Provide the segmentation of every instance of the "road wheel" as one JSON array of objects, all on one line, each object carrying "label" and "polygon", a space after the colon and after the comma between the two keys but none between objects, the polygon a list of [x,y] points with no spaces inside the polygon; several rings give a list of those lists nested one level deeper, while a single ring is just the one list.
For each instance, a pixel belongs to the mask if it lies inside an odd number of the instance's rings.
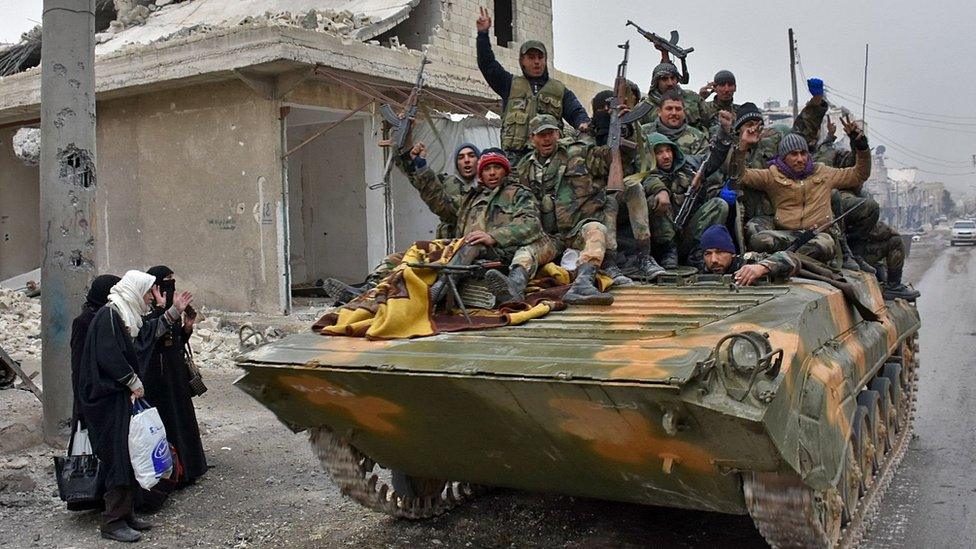
[{"label": "road wheel", "polygon": [[843,502],[842,518],[841,522],[845,525],[849,523],[853,517],[857,506],[862,478],[860,466],[855,452],[853,440],[849,440],[846,451],[840,479],[840,495]]},{"label": "road wheel", "polygon": [[902,378],[902,365],[895,363],[890,363],[885,365],[882,371],[882,377],[888,379],[893,397],[893,403],[896,411],[897,421],[896,432],[900,433],[908,416],[909,405],[904,388]]},{"label": "road wheel", "polygon": [[873,471],[877,472],[884,460],[885,445],[882,433],[884,432],[883,421],[883,417],[880,402],[880,396],[878,392],[874,390],[863,390],[858,396],[858,402],[860,406],[864,406],[868,412],[868,417],[870,449],[873,453]]},{"label": "road wheel", "polygon": [[874,471],[874,447],[872,442],[868,408],[858,405],[852,423],[852,432],[855,457],[858,466],[859,480],[859,488],[858,495],[862,495],[867,492],[871,485]]},{"label": "road wheel", "polygon": [[876,377],[871,383],[870,388],[879,394],[880,399],[881,419],[878,429],[879,436],[877,440],[883,442],[884,452],[886,453],[892,449],[894,445],[898,419],[891,388],[891,383],[889,379],[885,377]]}]

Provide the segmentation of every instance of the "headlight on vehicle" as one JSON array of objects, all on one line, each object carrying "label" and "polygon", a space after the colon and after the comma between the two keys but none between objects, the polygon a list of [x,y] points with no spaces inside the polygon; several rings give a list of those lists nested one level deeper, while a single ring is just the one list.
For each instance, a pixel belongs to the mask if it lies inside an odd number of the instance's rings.
[{"label": "headlight on vehicle", "polygon": [[[711,355],[710,360],[721,374],[718,376],[728,395],[741,402],[757,384],[760,375],[764,375],[770,379],[776,378],[782,365],[783,353],[781,349],[773,350],[767,335],[753,331],[747,331],[736,334],[729,334],[718,341]],[[767,402],[772,398],[768,389],[763,389],[770,383],[767,381],[760,384],[762,395],[756,394],[757,399]]]}]

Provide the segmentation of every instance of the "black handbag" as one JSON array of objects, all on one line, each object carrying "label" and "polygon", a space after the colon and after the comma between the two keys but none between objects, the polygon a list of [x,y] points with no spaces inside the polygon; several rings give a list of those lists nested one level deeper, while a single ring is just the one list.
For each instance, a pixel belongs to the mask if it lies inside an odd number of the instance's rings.
[{"label": "black handbag", "polygon": [[62,500],[69,504],[69,508],[81,509],[90,504],[94,506],[100,503],[103,495],[102,484],[99,477],[100,461],[94,454],[70,455],[79,423],[75,421],[71,436],[69,440],[67,456],[54,456],[54,462],[59,495]]},{"label": "black handbag", "polygon": [[189,378],[188,382],[191,396],[194,397],[204,394],[208,389],[204,383],[199,369],[195,364],[191,347],[188,340],[185,345],[185,361],[189,374]]}]

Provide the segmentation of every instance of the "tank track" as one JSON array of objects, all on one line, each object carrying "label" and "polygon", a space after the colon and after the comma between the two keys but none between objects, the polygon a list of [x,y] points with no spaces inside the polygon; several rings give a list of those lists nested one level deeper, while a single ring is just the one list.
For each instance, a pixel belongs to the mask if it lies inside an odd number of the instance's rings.
[{"label": "tank track", "polygon": [[399,518],[419,520],[438,516],[468,502],[485,490],[480,487],[466,482],[423,479],[406,476],[407,481],[423,492],[415,497],[407,497],[397,493],[393,486],[394,482],[380,479],[380,472],[387,471],[346,441],[325,428],[310,429],[310,441],[322,466],[330,475],[342,493],[367,508]]},{"label": "tank track", "polygon": [[[829,533],[825,532],[818,513],[839,513],[843,503],[838,490],[830,490],[826,493],[817,493],[797,477],[772,473],[753,473],[744,475],[743,484],[746,503],[755,524],[770,546],[777,548],[823,548],[831,546]],[[857,501],[857,505],[833,547],[844,549],[856,548],[880,509],[880,504],[911,441],[918,378],[917,335],[906,341],[903,354],[904,393],[902,397],[908,412],[902,421],[894,444],[885,454],[885,459],[877,469],[867,490]],[[855,466],[858,475],[861,468]]]}]

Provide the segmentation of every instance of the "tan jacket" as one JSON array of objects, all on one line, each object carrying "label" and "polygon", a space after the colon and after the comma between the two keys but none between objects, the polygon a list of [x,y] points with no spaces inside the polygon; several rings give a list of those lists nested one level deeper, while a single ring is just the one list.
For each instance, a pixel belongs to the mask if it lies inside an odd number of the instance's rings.
[{"label": "tan jacket", "polygon": [[856,164],[849,168],[839,169],[816,163],[812,174],[806,178],[799,181],[788,178],[775,166],[763,169],[745,168],[745,153],[737,149],[735,163],[739,168],[737,176],[743,186],[764,191],[770,198],[775,208],[775,220],[778,228],[791,230],[812,228],[832,221],[831,194],[832,189],[847,189],[856,188],[869,178],[871,168],[871,151],[856,151]]}]

